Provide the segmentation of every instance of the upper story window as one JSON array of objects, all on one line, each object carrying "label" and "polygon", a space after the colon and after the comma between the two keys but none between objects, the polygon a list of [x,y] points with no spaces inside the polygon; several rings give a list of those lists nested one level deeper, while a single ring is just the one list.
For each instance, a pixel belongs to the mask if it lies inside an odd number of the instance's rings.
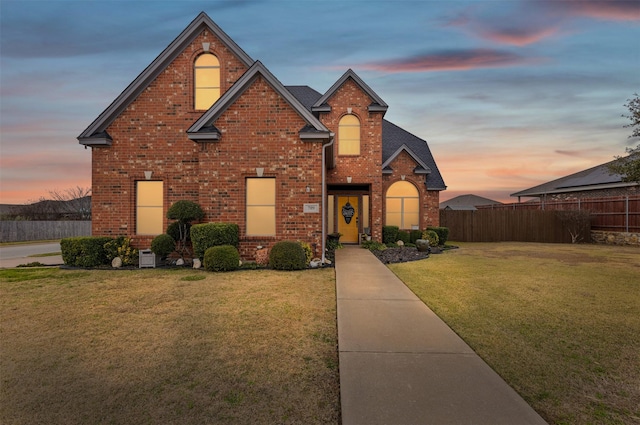
[{"label": "upper story window", "polygon": [[345,115],[339,120],[338,137],[338,155],[360,155],[360,121],[355,115]]},{"label": "upper story window", "polygon": [[218,58],[214,55],[209,53],[205,53],[197,57],[194,66],[194,104],[196,110],[205,110],[210,108],[214,102],[218,100],[220,96],[220,64]]}]

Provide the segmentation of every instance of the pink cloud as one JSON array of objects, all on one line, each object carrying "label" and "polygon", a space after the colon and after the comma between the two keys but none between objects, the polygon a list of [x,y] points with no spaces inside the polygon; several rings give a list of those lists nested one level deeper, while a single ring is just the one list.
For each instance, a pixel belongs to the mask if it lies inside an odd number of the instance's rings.
[{"label": "pink cloud", "polygon": [[584,16],[596,19],[604,20],[625,21],[636,21],[640,20],[640,3],[636,0],[591,0],[587,1],[581,0],[569,0],[565,1],[557,1],[545,3],[551,5],[554,9],[562,11],[571,15]]},{"label": "pink cloud", "polygon": [[502,44],[506,44],[520,46],[520,47],[536,43],[544,39],[549,38],[559,33],[558,27],[549,27],[547,28],[503,28],[505,29],[493,28],[481,29],[477,30],[477,34],[481,37],[488,40]]},{"label": "pink cloud", "polygon": [[498,68],[525,65],[530,64],[533,60],[512,53],[486,49],[467,50],[447,51],[429,54],[419,55],[408,58],[361,64],[360,67],[364,69],[391,73],[412,72],[449,71],[469,70],[483,68]]}]

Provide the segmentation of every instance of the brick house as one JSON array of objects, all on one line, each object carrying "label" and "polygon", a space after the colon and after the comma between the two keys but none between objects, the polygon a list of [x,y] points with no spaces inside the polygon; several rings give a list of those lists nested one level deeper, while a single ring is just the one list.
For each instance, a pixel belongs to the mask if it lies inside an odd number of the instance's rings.
[{"label": "brick house", "polygon": [[203,12],[77,137],[81,145],[92,148],[92,234],[132,237],[137,247],[149,247],[154,236],[164,232],[169,224],[165,212],[176,201],[186,199],[199,203],[205,212],[205,222],[233,222],[240,226],[240,252],[243,258],[252,259],[257,245],[268,246],[282,239],[308,241],[314,248],[321,257],[327,233],[341,232],[343,243],[358,243],[363,232],[380,241],[384,224],[394,224],[406,229],[439,225],[439,192],[446,188],[426,142],[384,119],[388,106],[354,71],[348,69],[324,95],[306,86],[285,86],[259,61],[254,61]]}]

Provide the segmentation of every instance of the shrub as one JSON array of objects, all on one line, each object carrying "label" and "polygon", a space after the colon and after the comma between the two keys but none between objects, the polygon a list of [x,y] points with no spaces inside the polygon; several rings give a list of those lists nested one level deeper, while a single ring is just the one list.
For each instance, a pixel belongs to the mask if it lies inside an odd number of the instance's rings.
[{"label": "shrub", "polygon": [[428,240],[431,247],[437,247],[439,243],[439,238],[437,234],[434,230],[425,230],[423,233],[422,239],[424,239]]},{"label": "shrub", "polygon": [[130,245],[132,240],[125,236],[120,236],[115,239],[113,239],[106,243],[104,245],[105,254],[108,262],[112,261],[114,258],[119,257],[122,261],[122,266],[128,266],[137,264],[138,260],[138,250]]},{"label": "shrub", "polygon": [[428,229],[426,230],[433,230],[438,236],[440,246],[441,245],[445,245],[448,240],[449,231],[448,227],[442,227],[430,226],[426,228]]},{"label": "shrub", "polygon": [[165,258],[174,251],[176,247],[176,243],[173,237],[168,234],[162,234],[153,238],[151,244],[151,248],[152,252],[158,255],[163,258]]},{"label": "shrub", "polygon": [[420,230],[412,230],[410,233],[410,243],[415,244],[415,241],[422,238],[422,231]]},{"label": "shrub", "polygon": [[406,244],[410,243],[410,233],[406,231],[398,231],[397,236],[397,241],[402,241],[406,246]]},{"label": "shrub", "polygon": [[[181,240],[180,229],[180,223],[176,221],[176,222],[171,223],[167,228],[166,233],[170,236],[177,242]],[[190,231],[191,225],[190,223],[186,223],[186,241],[190,241]]]},{"label": "shrub", "polygon": [[[178,242],[177,249],[181,256],[184,256],[188,251],[187,242],[189,235],[188,231],[191,222],[195,220],[199,220],[204,217],[204,213],[201,207],[195,202],[187,200],[180,200],[172,205],[167,212],[167,218],[177,220],[177,234],[178,238],[173,238]],[[175,232],[173,228],[171,232]]]},{"label": "shrub", "polygon": [[333,233],[335,234],[331,234],[327,235],[326,243],[325,247],[327,251],[335,251],[336,249],[340,249],[343,247],[341,243],[339,241],[340,236],[343,236],[339,233]]},{"label": "shrub", "polygon": [[362,248],[369,249],[370,251],[374,251],[376,250],[381,251],[386,249],[387,248],[385,244],[375,241],[371,240],[369,241],[365,241],[361,244]]},{"label": "shrub", "polygon": [[383,226],[382,231],[382,235],[383,241],[381,241],[385,244],[393,243],[397,242],[398,239],[397,239],[399,228],[398,226]]},{"label": "shrub", "polygon": [[271,268],[278,270],[302,270],[306,268],[306,257],[305,252],[301,245],[297,242],[291,241],[279,241],[270,249],[269,256],[269,264]]},{"label": "shrub", "polygon": [[239,225],[231,223],[207,223],[203,224],[196,224],[191,227],[191,239],[193,246],[195,256],[199,258],[203,258],[205,251],[209,248],[214,246],[229,245],[236,247],[239,245]]},{"label": "shrub", "polygon": [[313,251],[311,246],[308,242],[299,241],[299,243],[305,252],[306,264],[308,266],[313,257]]},{"label": "shrub", "polygon": [[109,237],[99,237],[79,237],[65,238],[61,240],[61,250],[64,263],[69,266],[80,267],[93,267],[108,264],[107,255],[105,251],[104,245],[113,239]]},{"label": "shrub", "polygon": [[229,245],[212,246],[206,250],[204,256],[204,269],[210,271],[223,272],[237,270],[240,266],[240,257],[236,247]]}]

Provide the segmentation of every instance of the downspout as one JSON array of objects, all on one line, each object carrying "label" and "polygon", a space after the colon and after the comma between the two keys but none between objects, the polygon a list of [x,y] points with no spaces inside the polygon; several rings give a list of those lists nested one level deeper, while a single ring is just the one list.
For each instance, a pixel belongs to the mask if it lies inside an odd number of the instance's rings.
[{"label": "downspout", "polygon": [[330,141],[322,146],[322,212],[321,216],[322,224],[322,239],[321,243],[322,251],[321,262],[324,266],[326,258],[325,256],[326,248],[326,241],[327,237],[326,232],[326,223],[327,219],[326,202],[327,195],[326,184],[326,149],[334,144],[334,133],[330,133]]}]

